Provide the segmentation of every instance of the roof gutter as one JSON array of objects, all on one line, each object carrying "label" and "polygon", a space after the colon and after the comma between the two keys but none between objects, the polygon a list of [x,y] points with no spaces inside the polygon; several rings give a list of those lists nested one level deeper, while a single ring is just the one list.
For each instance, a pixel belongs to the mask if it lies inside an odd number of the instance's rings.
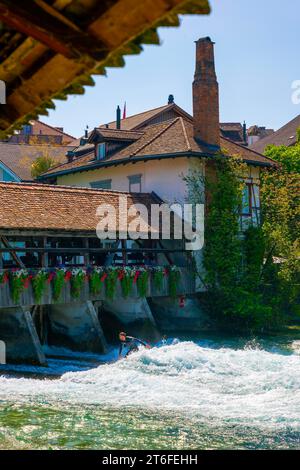
[{"label": "roof gutter", "polygon": [[[63,176],[69,174],[77,173],[87,171],[91,171],[100,168],[106,168],[114,166],[124,165],[128,164],[148,161],[169,159],[180,158],[192,158],[190,157],[205,158],[211,159],[215,157],[210,153],[206,153],[191,151],[187,151],[185,152],[181,152],[165,154],[157,154],[149,155],[138,157],[127,157],[122,159],[116,160],[98,161],[91,165],[85,165],[75,168],[69,170],[65,170],[58,172],[41,175],[36,179],[43,181],[54,177]],[[244,158],[243,159],[245,162],[254,165],[252,166],[267,167],[276,166],[271,163],[248,160]],[[224,158],[228,157],[224,155]]]}]

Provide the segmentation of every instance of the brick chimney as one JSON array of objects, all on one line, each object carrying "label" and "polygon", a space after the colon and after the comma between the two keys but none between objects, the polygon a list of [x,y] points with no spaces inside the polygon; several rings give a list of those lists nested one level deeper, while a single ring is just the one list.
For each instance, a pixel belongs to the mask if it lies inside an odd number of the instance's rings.
[{"label": "brick chimney", "polygon": [[196,40],[196,67],[193,85],[193,106],[194,128],[194,137],[200,144],[204,144],[209,147],[208,150],[213,152],[218,150],[220,146],[219,104],[219,99],[218,84],[216,76],[214,58],[214,44],[209,37]]}]

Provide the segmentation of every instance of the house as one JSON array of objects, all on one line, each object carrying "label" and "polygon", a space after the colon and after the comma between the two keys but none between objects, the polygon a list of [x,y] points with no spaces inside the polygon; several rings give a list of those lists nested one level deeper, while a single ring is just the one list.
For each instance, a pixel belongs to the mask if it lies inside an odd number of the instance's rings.
[{"label": "house", "polygon": [[40,144],[39,145],[27,144],[20,144],[0,141],[0,181],[32,181],[33,179],[31,173],[32,165],[38,157],[48,156],[49,157],[58,164],[64,161],[66,152],[72,147],[65,145],[58,145],[60,146]]},{"label": "house", "polygon": [[154,192],[166,202],[186,202],[188,189],[183,177],[196,169],[205,173],[215,154],[222,152],[226,159],[237,154],[247,164],[248,172],[245,176],[246,206],[242,216],[246,218],[258,217],[259,207],[259,181],[260,169],[273,166],[274,162],[258,153],[226,137],[226,131],[241,130],[235,126],[220,126],[219,111],[218,85],[215,71],[213,43],[209,38],[203,38],[196,42],[196,68],[193,86],[193,117],[175,104],[171,94],[167,105],[132,116],[121,121],[119,108],[116,121],[96,128],[81,140],[81,144],[68,154],[68,161],[51,169],[40,177],[40,181],[67,185],[141,192]]},{"label": "house", "polygon": [[258,152],[263,153],[268,145],[273,145],[278,146],[283,145],[288,147],[293,146],[299,141],[298,132],[300,128],[300,114],[276,131],[256,142],[251,145],[251,149]]},{"label": "house", "polygon": [[247,133],[248,145],[251,146],[268,136],[270,136],[275,132],[274,129],[268,129],[264,126],[260,126],[254,125],[247,130]]},{"label": "house", "polygon": [[61,127],[55,127],[47,124],[39,120],[31,120],[28,124],[24,125],[21,129],[5,139],[1,140],[9,143],[30,144],[38,144],[67,145],[74,141],[74,137],[64,132],[64,129]]},{"label": "house", "polygon": [[16,132],[5,139],[0,140],[0,181],[29,181],[33,179],[31,173],[32,165],[38,157],[49,157],[57,164],[62,163],[65,159],[65,155],[67,151],[73,148],[73,143],[71,147],[67,146],[74,141],[74,137],[64,132],[62,128],[54,127],[39,121],[32,120],[28,125],[24,125],[21,131]]}]

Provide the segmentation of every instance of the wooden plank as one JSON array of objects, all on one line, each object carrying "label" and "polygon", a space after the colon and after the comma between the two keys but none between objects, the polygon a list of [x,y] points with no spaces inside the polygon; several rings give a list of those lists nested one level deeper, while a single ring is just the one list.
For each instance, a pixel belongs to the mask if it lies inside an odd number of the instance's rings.
[{"label": "wooden plank", "polygon": [[36,2],[34,8],[28,8],[25,1],[15,0],[0,0],[0,19],[11,27],[39,41],[58,53],[70,58],[79,59],[83,55],[99,60],[103,59],[107,54],[108,50],[106,45],[102,41],[98,40],[85,32],[81,31],[79,27],[66,18],[60,13],[49,5],[42,1]]}]

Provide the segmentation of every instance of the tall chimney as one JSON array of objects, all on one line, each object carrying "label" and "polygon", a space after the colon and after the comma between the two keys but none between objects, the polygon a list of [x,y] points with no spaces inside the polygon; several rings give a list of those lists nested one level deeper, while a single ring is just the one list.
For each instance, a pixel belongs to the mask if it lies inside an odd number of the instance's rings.
[{"label": "tall chimney", "polygon": [[121,110],[119,105],[117,106],[116,115],[116,129],[121,129]]},{"label": "tall chimney", "polygon": [[208,150],[214,152],[220,148],[220,135],[219,112],[219,97],[218,84],[216,76],[214,58],[214,44],[209,37],[196,40],[196,67],[193,85],[193,107],[194,129],[194,136],[197,141],[209,147]]}]

